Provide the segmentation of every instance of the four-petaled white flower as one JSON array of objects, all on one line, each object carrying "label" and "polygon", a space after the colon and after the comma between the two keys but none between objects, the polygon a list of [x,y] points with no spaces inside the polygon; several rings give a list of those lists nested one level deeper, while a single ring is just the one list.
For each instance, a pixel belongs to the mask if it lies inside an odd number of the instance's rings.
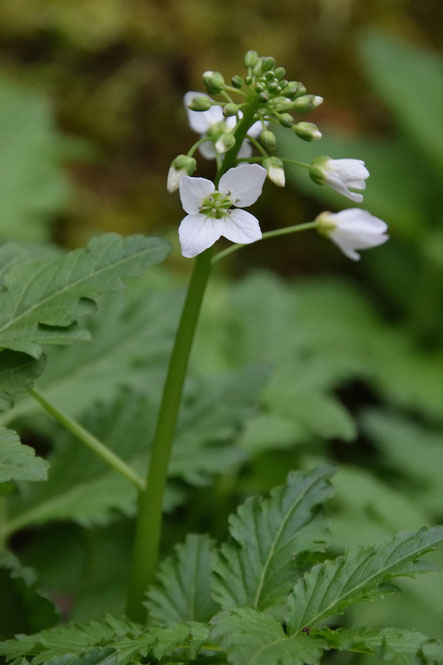
[{"label": "four-petaled white flower", "polygon": [[364,210],[353,208],[334,213],[330,212],[324,212],[319,215],[316,220],[319,232],[332,240],[342,251],[346,256],[353,260],[358,261],[361,257],[356,250],[362,250],[381,245],[387,241],[389,237],[386,233],[388,224]]},{"label": "four-petaled white flower", "polygon": [[[212,106],[208,111],[193,111],[187,107],[195,97],[208,97],[205,94],[191,91],[185,94],[184,101],[190,126],[194,131],[200,134],[202,138],[206,136],[213,136],[214,142],[210,141],[204,142],[199,146],[199,150],[203,157],[207,159],[215,159],[218,152],[224,152],[222,144],[219,139],[224,133],[231,132],[237,123],[236,116],[225,117],[223,114],[223,108],[218,105]],[[238,154],[238,158],[246,158],[252,156],[252,149],[249,142],[244,140]],[[263,128],[262,122],[257,121],[248,129],[248,134],[254,138],[259,136]],[[239,111],[239,118],[243,114]]]},{"label": "four-petaled white flower", "polygon": [[363,160],[351,159],[333,159],[329,157],[320,157],[314,160],[310,168],[310,175],[313,180],[320,184],[326,183],[333,189],[339,193],[352,200],[359,203],[363,202],[363,195],[352,191],[350,188],[360,190],[366,189],[366,180],[370,175]]},{"label": "four-petaled white flower", "polygon": [[199,254],[211,246],[222,236],[235,243],[246,244],[259,240],[262,236],[258,220],[251,214],[241,209],[253,204],[260,195],[268,171],[257,164],[243,164],[228,170],[221,178],[217,189],[209,179],[183,176],[180,183],[180,197],[184,209],[188,214],[182,221],[179,228],[179,236],[183,256],[190,258]]}]

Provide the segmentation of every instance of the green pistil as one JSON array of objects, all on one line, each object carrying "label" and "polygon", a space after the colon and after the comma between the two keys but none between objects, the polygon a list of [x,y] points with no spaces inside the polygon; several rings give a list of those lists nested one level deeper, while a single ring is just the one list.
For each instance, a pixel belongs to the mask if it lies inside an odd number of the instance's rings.
[{"label": "green pistil", "polygon": [[200,213],[208,217],[219,219],[229,214],[229,209],[232,205],[232,200],[224,194],[218,191],[215,191],[204,199],[200,208]]}]

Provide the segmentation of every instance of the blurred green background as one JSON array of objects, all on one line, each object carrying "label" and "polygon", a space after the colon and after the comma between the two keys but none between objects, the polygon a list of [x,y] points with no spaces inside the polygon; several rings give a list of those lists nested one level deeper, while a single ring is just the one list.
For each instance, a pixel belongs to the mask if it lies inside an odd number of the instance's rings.
[{"label": "blurred green background", "polygon": [[[250,413],[239,442],[249,462],[242,470],[237,456],[226,463],[214,489],[193,489],[194,508],[168,525],[168,542],[176,542],[187,527],[223,535],[227,511],[249,492],[264,491],[283,480],[288,469],[327,458],[341,463],[333,540],[336,550],[354,543],[372,542],[394,531],[443,520],[443,230],[442,226],[443,110],[441,39],[443,4],[438,0],[290,0],[223,2],[209,0],[0,0],[0,237],[33,244],[52,240],[67,247],[83,245],[90,236],[109,230],[167,235],[178,249],[177,227],[183,213],[177,195],[167,195],[165,184],[169,163],[196,139],[188,127],[182,100],[185,91],[202,89],[201,74],[206,69],[221,70],[227,78],[242,71],[243,52],[251,48],[270,56],[326,102],[309,117],[319,125],[325,139],[315,144],[305,143],[288,132],[279,131],[279,149],[285,156],[307,161],[320,154],[365,159],[371,173],[363,206],[389,223],[391,239],[384,247],[365,252],[359,265],[348,261],[337,248],[313,233],[275,240],[234,253],[221,272],[236,277],[233,288],[216,278],[204,309],[192,371],[205,377],[262,361],[273,367],[270,383],[259,396],[261,413]],[[45,586],[72,610],[71,594],[79,594],[72,616],[83,619],[122,604],[128,544],[127,525],[113,524],[95,534],[79,527],[48,527],[43,544],[36,538],[17,545],[25,561],[37,568]],[[117,363],[93,383],[94,349],[83,359],[56,350],[50,353],[42,387],[57,394],[62,404],[79,418],[89,402],[114,400],[116,390],[103,391],[118,368],[120,383],[140,389],[142,369],[164,365],[165,348],[153,358],[137,359],[138,369]],[[264,230],[310,220],[324,209],[340,210],[350,202],[309,181],[305,170],[287,171],[287,188],[278,189],[268,182],[255,210]],[[361,611],[364,622],[410,626],[441,638],[443,575],[416,584],[409,600],[378,602]],[[61,383],[80,362],[92,365],[82,390]],[[162,308],[146,301],[147,317],[152,306],[159,340],[168,339],[173,326],[156,315]],[[179,284],[192,265],[177,252],[168,261]],[[33,406],[24,400],[6,415],[10,420],[31,413]],[[214,164],[200,160],[198,175],[212,177]],[[103,312],[115,326],[117,347],[125,338],[118,325],[104,305]],[[133,327],[153,343],[146,330],[154,317]],[[54,542],[55,559],[47,555],[46,542]],[[68,567],[69,584],[59,566],[59,559]],[[160,289],[158,296],[166,309],[169,302]],[[276,275],[253,271],[257,268],[271,269]],[[101,565],[112,560],[111,571]],[[125,295],[117,307],[126,307]]]}]

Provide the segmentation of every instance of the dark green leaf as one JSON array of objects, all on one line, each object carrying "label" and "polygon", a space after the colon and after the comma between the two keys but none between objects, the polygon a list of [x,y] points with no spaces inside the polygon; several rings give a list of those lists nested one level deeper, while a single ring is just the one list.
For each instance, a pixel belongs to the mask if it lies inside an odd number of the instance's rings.
[{"label": "dark green leaf", "polygon": [[0,483],[19,480],[36,481],[46,480],[47,476],[48,464],[45,460],[35,455],[34,449],[29,446],[20,443],[20,439],[15,431],[0,427]]}]

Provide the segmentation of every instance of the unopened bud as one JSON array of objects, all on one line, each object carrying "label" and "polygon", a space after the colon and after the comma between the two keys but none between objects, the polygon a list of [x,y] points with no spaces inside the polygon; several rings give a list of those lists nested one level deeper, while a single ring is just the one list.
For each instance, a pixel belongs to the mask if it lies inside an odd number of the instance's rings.
[{"label": "unopened bud", "polygon": [[271,56],[267,56],[269,57],[264,57],[261,61],[261,69],[264,73],[273,69],[275,65],[275,59]]},{"label": "unopened bud", "polygon": [[212,101],[208,97],[204,96],[195,96],[188,105],[188,109],[195,111],[199,111],[203,112],[208,110],[212,105]]},{"label": "unopened bud", "polygon": [[301,112],[307,112],[311,111],[316,108],[324,101],[322,97],[318,96],[310,95],[303,95],[303,96],[296,98],[293,103],[293,107],[296,111]]},{"label": "unopened bud", "polygon": [[253,77],[248,75],[248,76],[245,77],[245,82],[247,86],[251,85],[253,81]]},{"label": "unopened bud", "polygon": [[263,168],[266,168],[268,177],[272,182],[278,186],[283,187],[285,186],[285,174],[282,161],[276,157],[270,157],[262,161]]},{"label": "unopened bud", "polygon": [[222,134],[222,135],[216,143],[215,146],[216,151],[220,153],[224,153],[234,146],[235,142],[235,138],[233,134],[229,132]]},{"label": "unopened bud", "polygon": [[207,91],[210,94],[217,94],[222,91],[225,87],[225,83],[223,75],[219,72],[210,71],[206,71],[203,75],[203,81]]},{"label": "unopened bud", "polygon": [[292,116],[288,113],[283,113],[278,115],[278,119],[280,124],[285,127],[288,128],[292,127],[294,123],[294,120]]},{"label": "unopened bud", "polygon": [[227,117],[236,115],[239,111],[239,107],[237,104],[233,103],[229,103],[224,106],[223,111],[224,116]]},{"label": "unopened bud", "polygon": [[322,138],[322,134],[318,128],[316,124],[308,122],[298,122],[293,128],[296,134],[302,139],[307,141],[318,140]]},{"label": "unopened bud", "polygon": [[178,189],[181,180],[184,175],[192,175],[195,170],[197,162],[194,158],[183,154],[176,157],[171,164],[168,172],[167,183],[167,190],[172,193]]},{"label": "unopened bud", "polygon": [[259,57],[257,52],[253,50],[250,50],[246,52],[244,59],[244,63],[246,67],[253,67],[257,64]]},{"label": "unopened bud", "polygon": [[268,90],[273,93],[277,93],[280,92],[280,87],[279,85],[275,80],[268,85]]},{"label": "unopened bud", "polygon": [[238,89],[241,89],[243,86],[243,82],[244,84],[243,78],[239,75],[234,75],[231,80],[231,82],[232,86]]},{"label": "unopened bud", "polygon": [[275,75],[279,80],[283,79],[286,73],[286,71],[284,67],[277,67],[275,70]]},{"label": "unopened bud", "polygon": [[310,166],[309,170],[309,174],[311,178],[315,183],[320,184],[324,184],[326,181],[325,166],[331,158],[327,156],[321,156],[314,159]]},{"label": "unopened bud", "polygon": [[261,132],[260,137],[261,140],[263,144],[267,149],[271,150],[275,149],[275,148],[277,144],[277,140],[275,134],[271,131],[267,129]]},{"label": "unopened bud", "polygon": [[260,92],[258,96],[258,98],[260,102],[265,104],[266,103],[270,100],[269,94],[266,92]]}]

